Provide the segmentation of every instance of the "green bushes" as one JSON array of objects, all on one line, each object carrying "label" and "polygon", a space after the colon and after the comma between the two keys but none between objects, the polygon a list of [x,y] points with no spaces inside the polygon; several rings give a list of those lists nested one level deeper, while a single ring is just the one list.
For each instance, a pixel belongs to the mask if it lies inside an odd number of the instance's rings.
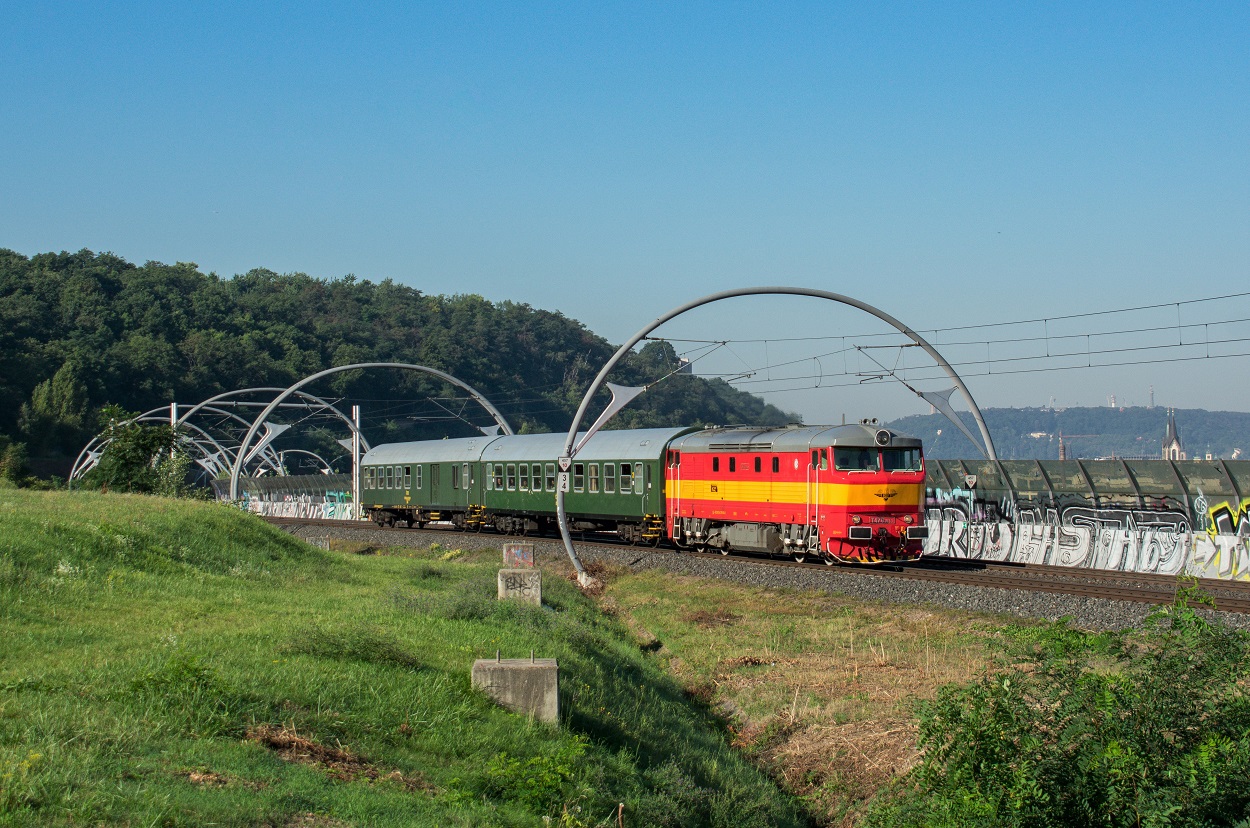
[{"label": "green bushes", "polygon": [[920,741],[926,753],[921,765],[875,807],[867,823],[876,826],[1187,826],[1250,825],[1250,693],[1250,636],[1208,620],[1192,606],[1202,600],[1193,588],[1183,588],[1175,604],[1156,612],[1143,630],[1087,637],[1058,625],[1045,634],[1018,635],[1019,662],[972,685],[947,688],[922,709]]}]

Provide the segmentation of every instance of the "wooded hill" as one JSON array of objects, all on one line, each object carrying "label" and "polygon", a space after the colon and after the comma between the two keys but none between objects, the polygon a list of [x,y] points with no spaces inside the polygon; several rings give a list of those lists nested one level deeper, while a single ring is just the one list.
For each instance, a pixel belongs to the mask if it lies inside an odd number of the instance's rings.
[{"label": "wooded hill", "polygon": [[[1068,458],[1125,457],[1160,457],[1167,424],[1166,407],[1086,408],[991,408],[982,410],[1000,459],[1058,459],[1060,431],[1064,436]],[[1201,409],[1175,409],[1177,428],[1184,448],[1190,458],[1204,457],[1209,450],[1216,457],[1230,459],[1240,450],[1235,460],[1250,458],[1250,413],[1209,411]],[[981,456],[974,446],[941,414],[911,416],[890,422],[890,427],[923,439],[928,455],[941,458],[973,458]],[[978,433],[970,413],[960,414],[972,433]]]},{"label": "wooded hill", "polygon": [[[258,269],[229,279],[204,273],[193,263],[136,265],[106,252],[48,253],[29,257],[0,248],[0,453],[21,441],[37,469],[65,474],[69,461],[98,429],[99,409],[109,403],[137,413],[176,401],[190,405],[223,391],[256,386],[284,386],[331,366],[370,361],[408,362],[437,368],[466,382],[487,396],[519,431],[566,430],[586,387],[617,347],[563,315],[512,302],[493,303],[475,295],[435,295],[388,280],[377,283],[349,276],[330,280]],[[616,428],[715,423],[781,424],[799,419],[721,381],[674,373],[678,359],[669,344],[653,341],[627,359],[611,379],[624,385],[645,385],[665,378],[615,418]],[[455,415],[489,423],[489,418],[449,386],[411,372],[378,370],[333,376],[309,391],[364,406],[367,436],[374,440],[473,435],[474,429]],[[652,312],[640,306],[639,319]]]}]

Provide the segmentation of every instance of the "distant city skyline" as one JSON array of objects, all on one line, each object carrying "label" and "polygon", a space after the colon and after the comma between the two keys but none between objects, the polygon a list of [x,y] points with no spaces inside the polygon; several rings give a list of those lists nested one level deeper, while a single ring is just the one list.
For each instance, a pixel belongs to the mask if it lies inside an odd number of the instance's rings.
[{"label": "distant city skyline", "polygon": [[[330,278],[393,279],[431,293],[470,293],[562,312],[616,343],[678,303],[726,288],[776,283],[836,291],[876,304],[919,331],[1234,294],[1250,280],[1250,8],[1243,3],[1204,4],[1200,9],[1063,3],[1043,7],[794,3],[767,7],[719,4],[371,4],[366,7],[114,3],[60,7],[15,0],[1,20],[4,136],[0,138],[0,244],[26,255],[85,247],[135,260],[190,261],[226,277],[258,267]],[[1082,324],[1023,326],[1009,337],[978,330],[938,348],[968,368],[967,381],[982,406],[1139,404],[1195,408],[1250,411],[1247,357],[1020,374],[1039,342],[1078,364],[1086,335],[1162,356],[1238,352],[1250,302],[1143,313],[1140,336]],[[915,385],[936,389],[911,352],[853,350],[848,340],[782,344],[784,338],[876,333],[868,317],[810,302],[752,299],[701,312],[661,332],[675,338],[769,342],[722,347],[694,365],[696,373],[723,374],[812,422],[925,413],[929,406],[887,375],[902,363]],[[778,364],[806,362],[788,385]],[[1165,345],[1169,323],[1188,345]]]}]

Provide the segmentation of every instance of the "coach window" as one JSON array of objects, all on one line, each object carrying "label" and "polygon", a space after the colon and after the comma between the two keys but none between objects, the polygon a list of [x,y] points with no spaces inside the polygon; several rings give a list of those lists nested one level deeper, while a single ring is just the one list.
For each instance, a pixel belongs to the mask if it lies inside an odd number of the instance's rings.
[{"label": "coach window", "polygon": [[373,470],[370,466],[364,469],[363,480],[363,488],[374,488],[374,475]]},{"label": "coach window", "polygon": [[407,489],[411,489],[412,483],[412,473],[411,466],[404,466],[404,484],[403,488]]},{"label": "coach window", "polygon": [[471,473],[469,464],[462,464],[461,470],[462,488],[469,489],[471,485],[472,481]]},{"label": "coach window", "polygon": [[387,466],[386,468],[386,484],[385,488],[390,489],[394,488],[394,471],[393,467]]},{"label": "coach window", "polygon": [[779,458],[775,456],[772,459],[772,471],[774,474],[779,473]]},{"label": "coach window", "polygon": [[600,469],[598,464],[590,464],[589,469],[589,492],[596,493],[600,491],[600,480],[599,473]]},{"label": "coach window", "polygon": [[636,494],[643,494],[644,489],[643,488],[644,467],[642,463],[634,463],[634,470],[633,478],[634,482],[634,490]]},{"label": "coach window", "polygon": [[616,465],[612,463],[608,463],[604,465],[604,492],[610,494],[616,492]]},{"label": "coach window", "polygon": [[503,490],[504,486],[503,471],[503,464],[492,464],[491,480],[493,489],[496,490]]},{"label": "coach window", "polygon": [[529,491],[529,464],[522,463],[519,467],[519,491]]},{"label": "coach window", "polygon": [[545,485],[546,491],[551,492],[555,491],[556,487],[556,476],[555,465],[550,463],[545,465]]},{"label": "coach window", "polygon": [[719,472],[719,457],[714,456],[712,459],[712,472]]},{"label": "coach window", "polygon": [[620,489],[621,493],[628,493],[632,489],[633,483],[632,468],[629,463],[622,463],[620,469]]},{"label": "coach window", "polygon": [[585,487],[585,465],[581,463],[575,463],[573,470],[573,489],[577,492],[582,492]]},{"label": "coach window", "polygon": [[539,492],[543,491],[543,481],[542,468],[541,464],[533,464],[531,468],[531,483],[533,492]]},{"label": "coach window", "polygon": [[423,484],[423,466],[418,464],[415,468],[415,484],[417,489],[421,489]]},{"label": "coach window", "polygon": [[647,465],[644,469],[645,482],[645,486],[648,490],[651,486],[651,467]]},{"label": "coach window", "polygon": [[506,489],[509,491],[516,491],[517,479],[516,468],[515,464],[507,464],[506,469]]},{"label": "coach window", "polygon": [[451,467],[451,474],[452,490],[460,490],[460,476],[459,471],[454,464]]}]

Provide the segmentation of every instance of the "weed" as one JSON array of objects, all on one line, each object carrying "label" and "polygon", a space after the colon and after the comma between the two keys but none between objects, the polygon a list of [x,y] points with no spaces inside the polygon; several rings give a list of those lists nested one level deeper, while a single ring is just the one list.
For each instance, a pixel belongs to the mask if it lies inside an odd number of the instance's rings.
[{"label": "weed", "polygon": [[287,652],[306,654],[322,658],[396,666],[408,669],[418,669],[421,665],[420,660],[391,637],[374,627],[360,626],[329,630],[314,626],[302,631],[286,647]]},{"label": "weed", "polygon": [[574,736],[563,741],[553,753],[520,758],[505,752],[496,753],[487,766],[480,783],[482,792],[488,796],[521,803],[530,811],[551,813],[559,805],[575,797],[577,793],[574,781],[588,744],[584,737]]}]

